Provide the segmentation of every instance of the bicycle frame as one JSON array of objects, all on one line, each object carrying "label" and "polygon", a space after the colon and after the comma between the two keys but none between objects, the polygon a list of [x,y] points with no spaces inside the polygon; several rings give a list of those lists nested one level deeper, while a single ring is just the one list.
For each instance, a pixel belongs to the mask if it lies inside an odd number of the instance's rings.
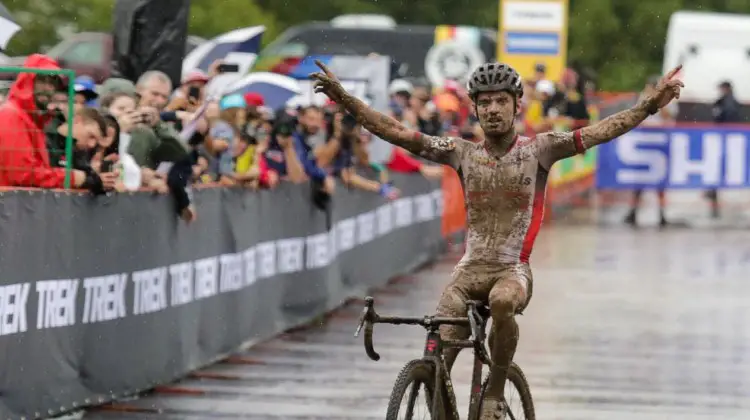
[{"label": "bicycle frame", "polygon": [[[452,415],[454,420],[460,419],[452,380],[444,359],[443,351],[452,348],[474,348],[475,346],[474,340],[443,340],[438,332],[434,330],[429,330],[425,343],[423,359],[432,362],[435,367],[435,381],[436,387],[431,409],[433,419],[437,419],[442,407],[447,408],[441,400],[443,395],[440,389],[441,384],[445,385],[446,396],[449,400],[447,402],[452,410]],[[484,363],[479,352],[475,347],[474,351],[468,420],[479,420],[481,403],[482,373]],[[484,331],[488,320],[484,319],[481,327]]]},{"label": "bicycle frame", "polygon": [[[365,302],[365,307],[361,316],[359,325],[355,333],[356,338],[364,326],[365,332],[365,349],[369,357],[376,361],[380,359],[379,354],[374,351],[372,339],[374,323],[419,325],[427,329],[427,333],[422,360],[430,361],[435,367],[435,387],[431,410],[433,420],[437,419],[445,404],[441,399],[444,387],[448,398],[454,420],[459,420],[458,411],[453,384],[444,359],[444,350],[454,348],[460,349],[467,348],[474,348],[474,360],[470,398],[469,415],[468,420],[479,420],[481,403],[482,373],[483,364],[492,365],[485,347],[485,331],[489,316],[489,310],[483,306],[481,302],[473,301],[467,302],[468,308],[467,317],[441,317],[427,316],[419,318],[409,317],[381,317],[374,311],[374,301],[373,297],[366,297]],[[441,338],[439,331],[440,325],[451,325],[469,327],[471,332],[471,338],[464,340],[445,340]]]}]

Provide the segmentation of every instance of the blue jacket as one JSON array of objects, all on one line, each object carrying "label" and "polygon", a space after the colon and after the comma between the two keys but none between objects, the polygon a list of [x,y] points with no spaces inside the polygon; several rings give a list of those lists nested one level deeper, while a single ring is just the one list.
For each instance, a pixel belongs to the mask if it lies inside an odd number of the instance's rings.
[{"label": "blue jacket", "polygon": [[[302,165],[307,176],[316,181],[321,181],[325,179],[327,175],[325,171],[318,166],[311,147],[305,142],[304,137],[301,133],[296,132],[293,136],[294,146],[295,151]],[[276,141],[272,139],[267,150],[264,154],[269,168],[274,170],[281,176],[287,175],[287,171],[285,159],[283,151]]]}]

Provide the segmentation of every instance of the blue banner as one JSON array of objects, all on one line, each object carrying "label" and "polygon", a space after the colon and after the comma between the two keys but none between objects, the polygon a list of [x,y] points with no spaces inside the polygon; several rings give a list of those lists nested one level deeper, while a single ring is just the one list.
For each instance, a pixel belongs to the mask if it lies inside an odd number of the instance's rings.
[{"label": "blue banner", "polygon": [[668,128],[658,127],[638,128],[609,143],[599,146],[597,169],[597,187],[604,189],[654,189],[658,188],[675,189],[744,188],[750,187],[748,138],[750,134],[750,127],[744,129],[735,127],[729,128],[712,127],[692,128]]}]

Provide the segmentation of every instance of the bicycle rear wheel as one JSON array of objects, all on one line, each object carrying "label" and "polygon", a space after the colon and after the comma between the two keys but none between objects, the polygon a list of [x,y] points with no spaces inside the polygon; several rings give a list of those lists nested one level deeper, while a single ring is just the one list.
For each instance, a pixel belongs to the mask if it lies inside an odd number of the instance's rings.
[{"label": "bicycle rear wheel", "polygon": [[440,420],[440,416],[432,417],[430,412],[435,391],[435,380],[434,367],[431,363],[421,360],[412,360],[406,364],[399,374],[392,391],[387,409],[386,420]]},{"label": "bicycle rear wheel", "polygon": [[[504,397],[506,404],[506,420],[535,420],[535,412],[529,384],[525,376],[518,364],[512,363],[508,370],[506,383],[504,390]],[[484,396],[490,379],[488,375],[482,386],[481,397],[481,401],[484,401]]]}]

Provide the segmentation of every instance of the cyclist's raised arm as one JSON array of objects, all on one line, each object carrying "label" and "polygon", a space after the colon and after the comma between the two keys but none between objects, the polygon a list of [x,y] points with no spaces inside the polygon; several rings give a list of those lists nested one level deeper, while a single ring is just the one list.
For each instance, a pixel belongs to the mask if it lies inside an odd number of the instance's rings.
[{"label": "cyclist's raised arm", "polygon": [[413,153],[438,163],[448,164],[455,167],[459,163],[456,154],[456,150],[462,140],[454,138],[429,136],[406,127],[396,120],[371,108],[362,101],[347,92],[333,73],[322,63],[315,61],[323,72],[314,73],[310,76],[315,82],[315,91],[325,94],[352,114],[363,127],[375,135],[395,145],[406,149]]},{"label": "cyclist's raised arm", "polygon": [[571,133],[545,133],[536,137],[540,150],[540,157],[549,168],[555,161],[572,156],[577,153],[581,153],[590,148],[610,141],[622,135],[635,128],[649,116],[654,114],[667,105],[674,99],[678,100],[683,83],[675,77],[681,69],[680,65],[671,71],[658,82],[653,92],[640,98],[637,104],[631,108],[612,115],[594,124],[582,128]]}]

